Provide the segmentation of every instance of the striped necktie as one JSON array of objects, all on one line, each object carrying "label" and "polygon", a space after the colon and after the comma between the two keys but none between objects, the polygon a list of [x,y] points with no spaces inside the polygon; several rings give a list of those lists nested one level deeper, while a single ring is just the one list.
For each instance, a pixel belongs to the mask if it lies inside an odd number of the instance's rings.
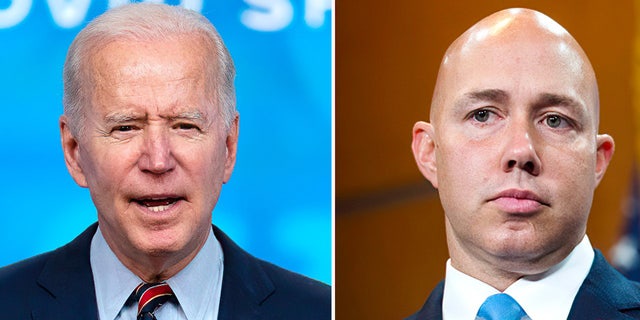
[{"label": "striped necktie", "polygon": [[488,297],[481,306],[476,316],[476,320],[526,320],[530,318],[518,303],[509,295],[504,293],[500,293]]},{"label": "striped necktie", "polygon": [[142,283],[135,288],[133,294],[138,303],[138,313],[137,320],[156,320],[154,313],[159,307],[173,297],[173,293],[169,285],[164,282],[159,283]]}]

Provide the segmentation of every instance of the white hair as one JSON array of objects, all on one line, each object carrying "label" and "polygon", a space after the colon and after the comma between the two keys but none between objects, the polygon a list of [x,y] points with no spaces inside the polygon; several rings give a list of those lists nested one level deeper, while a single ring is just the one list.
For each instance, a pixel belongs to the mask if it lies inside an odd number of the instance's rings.
[{"label": "white hair", "polygon": [[207,49],[209,55],[203,59],[212,59],[216,62],[206,64],[214,66],[207,71],[215,97],[211,97],[211,103],[218,106],[219,113],[227,130],[237,114],[234,82],[235,69],[231,56],[214,26],[202,15],[194,11],[177,6],[151,3],[132,3],[109,10],[92,21],[76,36],[68,51],[63,71],[64,92],[63,97],[64,114],[69,120],[68,126],[75,137],[83,133],[85,117],[83,108],[90,104],[90,93],[87,87],[89,73],[85,68],[88,59],[95,50],[114,40],[153,41],[179,35],[201,35],[205,39],[203,44]]}]

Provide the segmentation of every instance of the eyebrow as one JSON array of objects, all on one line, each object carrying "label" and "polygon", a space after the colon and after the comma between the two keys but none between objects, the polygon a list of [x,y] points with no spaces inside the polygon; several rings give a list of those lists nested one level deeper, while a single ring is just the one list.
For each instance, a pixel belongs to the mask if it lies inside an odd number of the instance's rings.
[{"label": "eyebrow", "polygon": [[556,106],[560,106],[569,107],[573,109],[577,109],[582,110],[582,103],[579,102],[571,97],[565,95],[548,93],[542,93],[538,98],[534,104],[534,106],[539,107]]},{"label": "eyebrow", "polygon": [[[508,102],[510,98],[509,94],[506,91],[498,89],[487,89],[485,90],[473,91],[466,94],[454,104],[456,109],[460,109],[469,104],[481,102],[488,102],[500,104],[504,104]],[[566,95],[551,93],[541,93],[536,99],[532,105],[537,108],[540,108],[552,106],[559,106],[568,107],[582,113],[582,103],[571,97]]]},{"label": "eyebrow", "polygon": [[470,104],[481,102],[489,102],[493,103],[504,104],[508,102],[510,98],[509,94],[506,91],[498,89],[486,89],[466,93],[458,100],[454,104],[454,110],[462,110]]},{"label": "eyebrow", "polygon": [[485,90],[475,91],[465,94],[465,98],[470,100],[479,101],[489,101],[494,102],[503,103],[509,100],[509,94],[503,90],[497,89],[487,89]]},{"label": "eyebrow", "polygon": [[[105,116],[104,119],[106,123],[123,123],[135,121],[145,121],[149,118],[147,114],[141,115],[143,114],[137,115],[134,113],[122,112],[116,111]],[[201,112],[196,110],[194,111],[190,111],[180,112],[176,114],[172,115],[164,116],[160,117],[171,121],[180,120],[188,120],[202,122],[207,122],[207,117]]]},{"label": "eyebrow", "polygon": [[146,119],[146,116],[142,117],[134,115],[133,113],[113,112],[114,113],[107,114],[104,118],[105,122],[108,123],[124,123],[133,121],[137,121],[142,119]]}]

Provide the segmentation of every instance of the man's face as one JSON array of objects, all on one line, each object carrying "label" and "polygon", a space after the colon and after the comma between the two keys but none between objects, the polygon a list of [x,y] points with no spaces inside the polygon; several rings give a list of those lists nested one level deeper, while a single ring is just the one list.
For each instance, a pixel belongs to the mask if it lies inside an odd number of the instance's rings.
[{"label": "man's face", "polygon": [[446,216],[447,232],[453,266],[469,259],[480,260],[517,272],[538,272],[561,260],[583,237],[594,191],[602,176],[613,151],[613,142],[609,136],[597,136],[597,94],[594,81],[585,75],[587,66],[580,55],[567,45],[543,36],[525,36],[517,39],[486,41],[482,43],[467,43],[444,61],[440,94],[435,97],[436,109],[431,124],[417,123],[414,132],[414,152],[423,173],[438,190]]},{"label": "man's face", "polygon": [[225,130],[214,99],[214,92],[205,73],[208,67],[203,62],[204,51],[197,36],[150,42],[114,41],[101,48],[91,56],[88,65],[90,79],[91,105],[85,107],[85,128],[81,137],[73,138],[63,120],[63,143],[69,169],[78,184],[89,188],[97,210],[101,230],[117,256],[134,259],[141,254],[155,256],[176,255],[180,260],[195,253],[205,241],[211,227],[211,213],[217,201],[223,183],[229,179],[235,160],[237,136],[237,117],[229,130]]}]

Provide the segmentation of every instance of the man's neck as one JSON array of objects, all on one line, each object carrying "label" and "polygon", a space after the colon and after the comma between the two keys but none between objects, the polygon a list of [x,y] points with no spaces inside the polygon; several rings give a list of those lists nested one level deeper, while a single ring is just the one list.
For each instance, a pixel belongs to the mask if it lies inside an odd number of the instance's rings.
[{"label": "man's neck", "polygon": [[448,243],[451,261],[451,265],[458,270],[489,285],[502,292],[512,284],[524,276],[529,276],[543,273],[564,260],[580,242],[585,237],[582,235],[575,244],[558,248],[554,251],[530,257],[526,256],[496,256],[481,250],[477,248],[471,249],[461,245],[454,237],[448,237]]},{"label": "man's neck", "polygon": [[174,276],[188,265],[202,248],[208,238],[208,233],[196,241],[194,248],[184,248],[178,252],[142,252],[133,247],[121,248],[114,241],[110,241],[109,237],[103,232],[105,240],[118,259],[133,273],[139,277],[144,281],[149,283],[160,282],[170,278]]}]

